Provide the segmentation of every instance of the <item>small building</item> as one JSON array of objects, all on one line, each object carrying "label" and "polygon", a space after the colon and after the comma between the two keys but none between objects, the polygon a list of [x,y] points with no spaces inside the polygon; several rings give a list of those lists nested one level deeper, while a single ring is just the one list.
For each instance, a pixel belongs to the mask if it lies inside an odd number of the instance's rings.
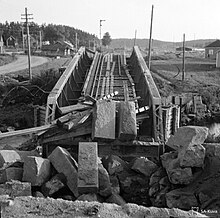
[{"label": "small building", "polygon": [[218,50],[216,54],[216,68],[220,68],[220,50]]},{"label": "small building", "polygon": [[6,47],[16,47],[16,43],[17,45],[16,41],[15,36],[14,38],[11,34],[6,40]]},{"label": "small building", "polygon": [[46,55],[52,55],[67,56],[73,54],[74,50],[73,46],[72,46],[68,43],[64,42],[66,41],[60,42],[62,41],[57,41],[56,43],[48,45],[42,45],[42,52]]},{"label": "small building", "polygon": [[[183,51],[183,47],[178,47],[177,46],[176,51]],[[193,49],[189,47],[185,47],[185,51],[192,51]]]},{"label": "small building", "polygon": [[205,58],[216,59],[216,55],[217,53],[220,49],[220,40],[217,40],[209,44],[205,47]]}]

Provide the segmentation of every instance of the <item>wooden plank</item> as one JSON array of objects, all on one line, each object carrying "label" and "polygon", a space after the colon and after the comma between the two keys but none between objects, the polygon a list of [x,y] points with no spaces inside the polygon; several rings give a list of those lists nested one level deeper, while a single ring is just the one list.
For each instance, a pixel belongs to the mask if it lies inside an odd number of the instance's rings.
[{"label": "wooden plank", "polygon": [[64,115],[73,111],[82,111],[92,108],[92,106],[87,105],[79,103],[76,103],[78,104],[68,106],[62,107],[59,108],[59,112],[63,115]]},{"label": "wooden plank", "polygon": [[126,80],[123,80],[123,85],[124,93],[124,97],[125,101],[129,101],[129,96],[128,85]]},{"label": "wooden plank", "polygon": [[105,82],[106,78],[104,76],[103,78],[101,90],[101,96],[100,97],[104,96],[105,84]]},{"label": "wooden plank", "polygon": [[69,131],[70,130],[77,126],[78,125],[84,122],[85,122],[85,120],[89,117],[92,112],[92,110],[86,110],[88,111],[79,112],[69,121],[63,124],[63,128]]},{"label": "wooden plank", "polygon": [[64,140],[68,140],[68,139],[84,135],[91,134],[92,132],[91,122],[87,122],[85,125],[83,125],[80,127],[69,132],[66,132],[60,133],[54,136],[42,139],[42,144],[58,141]]}]

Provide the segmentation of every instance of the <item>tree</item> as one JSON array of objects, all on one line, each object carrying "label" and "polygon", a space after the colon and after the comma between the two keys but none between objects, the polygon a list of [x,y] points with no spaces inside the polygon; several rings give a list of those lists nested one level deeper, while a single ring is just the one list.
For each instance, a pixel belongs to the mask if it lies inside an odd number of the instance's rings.
[{"label": "tree", "polygon": [[103,37],[102,40],[102,44],[105,46],[109,46],[112,40],[110,34],[107,32],[106,32]]}]

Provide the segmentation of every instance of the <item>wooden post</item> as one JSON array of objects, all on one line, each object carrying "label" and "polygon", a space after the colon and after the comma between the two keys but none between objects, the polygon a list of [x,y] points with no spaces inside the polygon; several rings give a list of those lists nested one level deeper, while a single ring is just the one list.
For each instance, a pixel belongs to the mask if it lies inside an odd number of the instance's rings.
[{"label": "wooden post", "polygon": [[182,81],[186,80],[185,79],[185,34],[183,34],[183,54],[182,67]]},{"label": "wooden post", "polygon": [[151,17],[150,32],[149,44],[148,59],[148,67],[150,71],[151,54],[151,47],[152,35],[152,31],[153,17],[153,12],[154,6],[152,5]]}]

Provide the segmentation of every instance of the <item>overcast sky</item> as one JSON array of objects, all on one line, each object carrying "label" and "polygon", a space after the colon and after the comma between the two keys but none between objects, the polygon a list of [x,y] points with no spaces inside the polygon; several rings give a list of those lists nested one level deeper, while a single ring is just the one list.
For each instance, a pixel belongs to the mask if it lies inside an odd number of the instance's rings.
[{"label": "overcast sky", "polygon": [[135,34],[135,30],[137,30],[137,38],[149,38],[151,10],[152,5],[154,5],[153,28],[153,39],[168,41],[182,41],[183,32],[186,34],[186,40],[201,39],[215,39],[220,38],[220,0],[0,0],[0,22],[11,21],[21,21],[21,15],[27,6],[29,13],[33,14],[33,21],[39,24],[46,23],[61,24],[70,26],[99,36],[99,19],[107,20],[102,23],[102,34],[108,31],[112,38],[134,38]]}]

